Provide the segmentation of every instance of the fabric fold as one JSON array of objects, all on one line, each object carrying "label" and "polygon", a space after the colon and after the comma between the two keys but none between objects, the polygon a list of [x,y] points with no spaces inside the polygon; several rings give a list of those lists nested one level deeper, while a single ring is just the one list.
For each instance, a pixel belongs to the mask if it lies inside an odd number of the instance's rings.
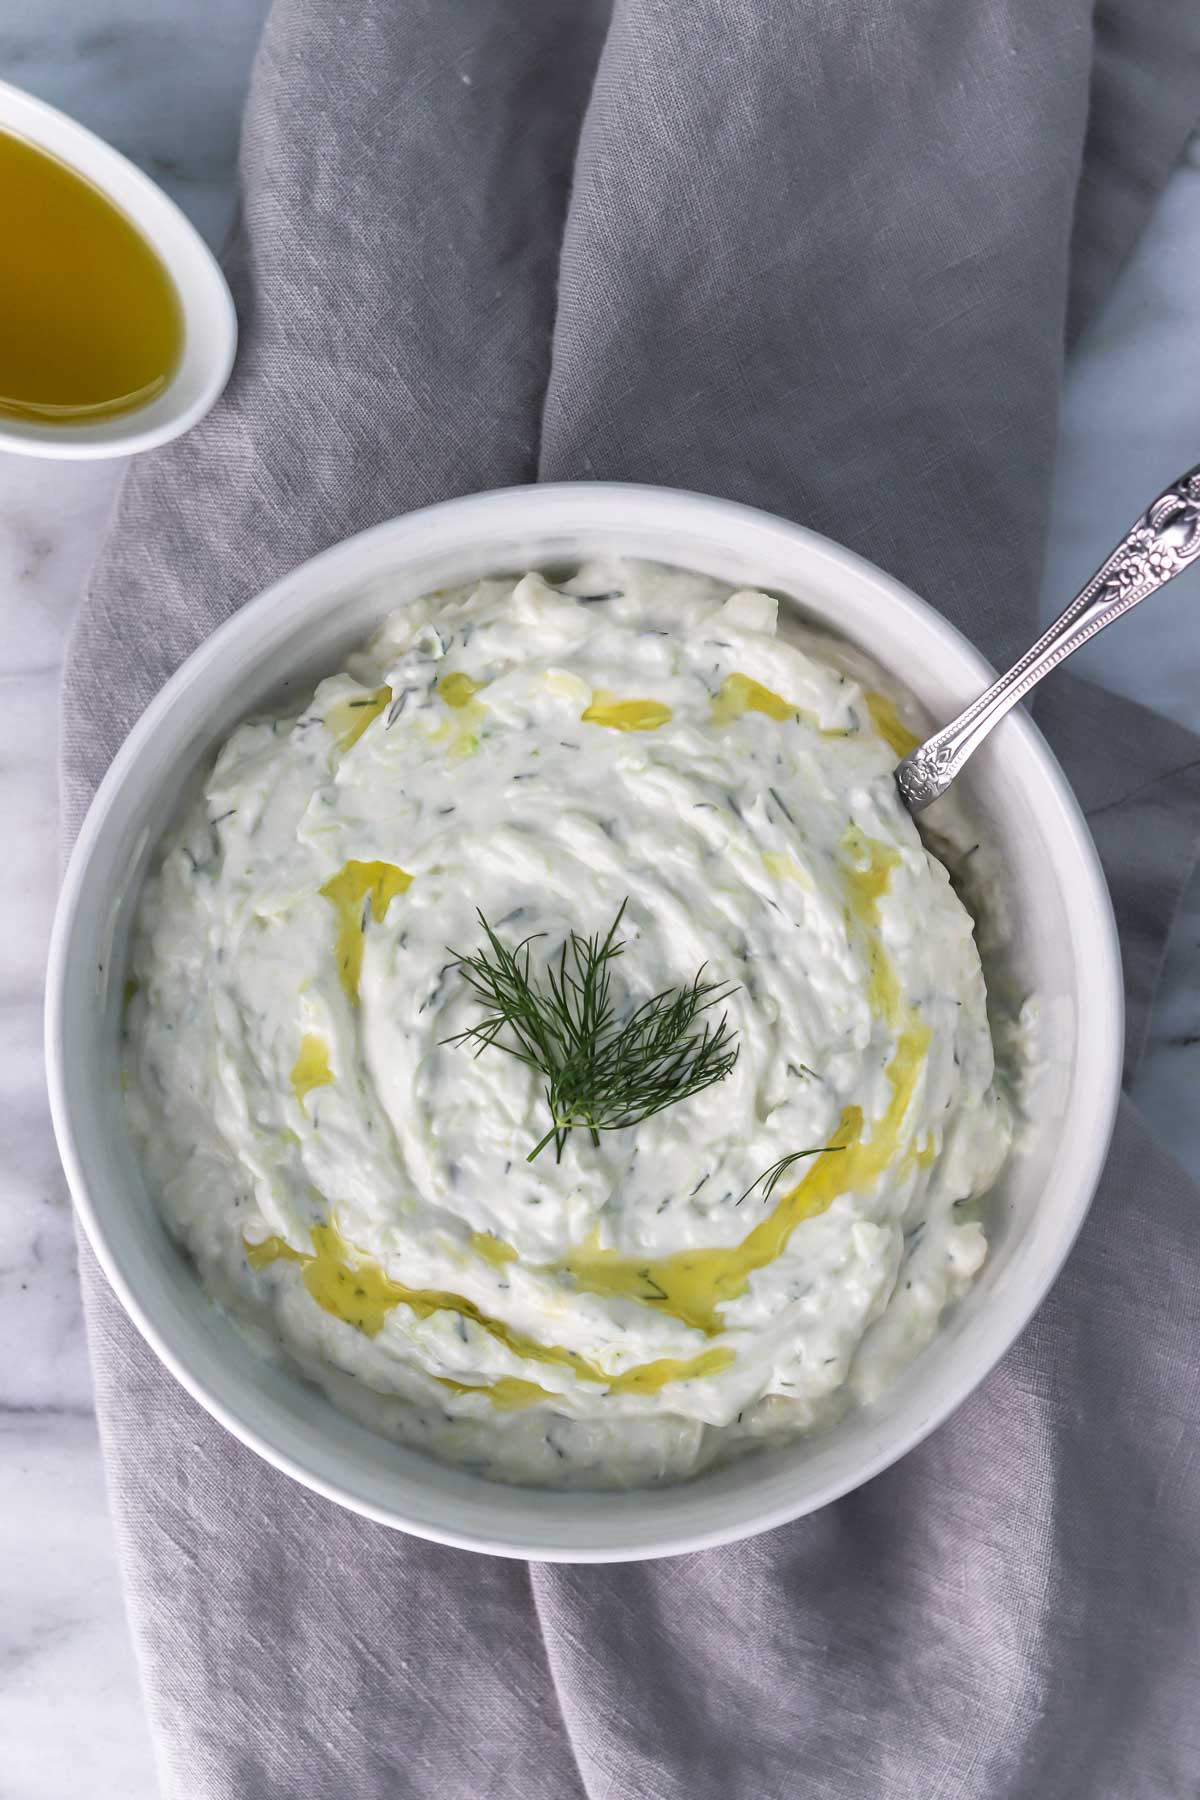
[{"label": "fabric fold", "polygon": [[1051,1297],[989,1380],[926,1443],[876,1480],[823,1512],[750,1542],[691,1558],[610,1570],[538,1568],[532,1574],[560,1690],[574,1696],[568,1722],[590,1796],[749,1800],[767,1793],[825,1796],[1036,1796],[1041,1800],[1179,1796],[1194,1786],[1196,1764],[1190,1724],[1198,1658],[1195,1633],[1195,1435],[1200,1285],[1190,1251],[1197,1191],[1124,1101],[1111,1159],[1083,1233]]},{"label": "fabric fold", "polygon": [[1062,358],[1070,235],[1087,115],[1090,43],[1088,5],[959,7],[936,0],[886,0],[869,8],[826,6],[815,18],[754,0],[704,0],[684,14],[666,0],[625,0],[615,14],[582,131],[564,237],[552,366],[542,436],[541,477],[649,479],[746,501],[799,520],[878,562],[944,611],[1003,667],[1026,647],[1044,540]]},{"label": "fabric fold", "polygon": [[1169,935],[1200,851],[1200,738],[1137,704],[1070,676],[1059,675],[1043,689],[1037,720],[1057,753],[1085,813],[1105,871],[1120,934],[1126,998],[1126,1086],[1133,1081],[1142,1058]]},{"label": "fabric fold", "polygon": [[1097,0],[1093,28],[1093,66],[1088,128],[1072,236],[1067,338],[1072,342],[1092,319],[1139,235],[1148,212],[1200,119],[1195,73],[1200,56],[1200,8],[1175,6],[1171,0],[1144,0],[1136,6],[1121,0]]}]

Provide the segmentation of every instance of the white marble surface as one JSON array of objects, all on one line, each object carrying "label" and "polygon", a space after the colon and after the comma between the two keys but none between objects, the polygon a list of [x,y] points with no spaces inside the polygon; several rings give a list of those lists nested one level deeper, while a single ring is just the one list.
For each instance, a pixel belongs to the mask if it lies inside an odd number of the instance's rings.
[{"label": "white marble surface", "polygon": [[[40,989],[56,878],[55,731],[57,677],[71,620],[115,495],[118,467],[57,465],[0,457],[0,780],[6,851],[0,882],[0,1135],[6,1147],[0,1194],[0,1479],[5,1528],[0,1534],[0,1800],[57,1800],[84,1787],[91,1800],[146,1800],[158,1791],[110,1541],[76,1284],[69,1209],[51,1138],[40,1064]],[[0,0],[0,74],[69,109],[115,142],[166,184],[215,243],[231,219],[236,125],[263,0],[35,0]],[[1068,387],[1045,606],[1056,610],[1157,486],[1200,457],[1194,398],[1200,387],[1200,154],[1194,146],[1112,301],[1075,360]],[[1096,678],[1200,726],[1200,573],[1111,631],[1085,654]],[[1193,1104],[1200,1072],[1200,880],[1176,930],[1140,1100],[1179,1155],[1200,1172],[1200,1127]]]},{"label": "white marble surface", "polygon": [[[0,882],[0,1244],[0,1800],[57,1800],[81,1792],[93,1800],[151,1800],[159,1791],[115,1563],[91,1399],[67,1197],[53,1146],[41,1068],[40,991],[57,876],[55,744],[58,676],[67,635],[121,478],[119,464],[59,465],[0,455],[0,807],[8,846]],[[69,111],[131,156],[167,188],[216,246],[233,221],[237,129],[264,0],[0,0],[0,75]]]}]

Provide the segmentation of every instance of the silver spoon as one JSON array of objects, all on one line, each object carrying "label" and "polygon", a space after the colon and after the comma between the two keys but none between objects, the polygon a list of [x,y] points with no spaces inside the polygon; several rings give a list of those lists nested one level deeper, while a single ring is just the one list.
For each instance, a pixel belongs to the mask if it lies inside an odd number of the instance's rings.
[{"label": "silver spoon", "polygon": [[919,812],[943,794],[993,727],[1047,674],[1103,628],[1200,559],[1200,468],[1199,464],[1170,485],[1137,520],[1097,572],[1056,621],[1023,657],[953,720],[906,756],[894,771],[901,796],[910,813]]}]

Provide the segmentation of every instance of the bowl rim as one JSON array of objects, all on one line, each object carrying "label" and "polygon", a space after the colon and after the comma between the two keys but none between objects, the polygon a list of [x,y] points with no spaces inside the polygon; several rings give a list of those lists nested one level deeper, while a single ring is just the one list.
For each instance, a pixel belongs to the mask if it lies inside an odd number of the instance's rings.
[{"label": "bowl rim", "polygon": [[145,406],[91,422],[54,426],[0,416],[0,451],[53,460],[96,460],[139,453],[170,441],[192,427],[209,411],[229,380],[237,350],[238,332],[236,309],[221,266],[193,224],[159,184],[104,139],[60,109],[9,82],[0,79],[0,132],[24,138],[99,189],[133,224],[160,257],[176,289],[185,319],[185,344],[197,341],[196,324],[203,317],[210,342],[202,379],[190,401],[183,405],[177,389],[183,361],[161,394]]},{"label": "bowl rim", "polygon": [[[648,484],[595,481],[536,484],[495,489],[435,503],[348,536],[288,571],[216,627],[165,683],[131,729],[99,784],[67,863],[51,933],[44,1013],[48,1092],[55,1136],[77,1216],[109,1283],[138,1331],[191,1397],[248,1448],[310,1490],[376,1523],[455,1548],[525,1560],[580,1564],[646,1560],[700,1551],[757,1535],[817,1510],[853,1490],[907,1454],[964,1402],[1017,1339],[1057,1277],[1089,1210],[1107,1156],[1120,1094],[1124,1013],[1123,982],[1115,918],[1099,859],[1081,809],[1055,757],[1024,708],[1014,709],[1004,724],[1011,744],[1019,739],[1031,751],[1061,831],[1091,893],[1095,962],[1089,965],[1089,1003],[1102,1027],[1090,1050],[1099,1063],[1094,1112],[1103,1125],[1086,1142],[1071,1209],[1063,1212],[1035,1279],[1013,1300],[974,1321],[953,1381],[905,1432],[888,1436],[886,1416],[873,1444],[849,1473],[830,1477],[805,1496],[755,1508],[750,1486],[742,1517],[708,1528],[659,1529],[645,1543],[537,1544],[444,1526],[438,1519],[411,1518],[313,1470],[246,1420],[192,1369],[151,1317],[106,1239],[72,1118],[65,1054],[64,1017],[72,939],[88,897],[88,870],[124,782],[152,746],[160,724],[195,676],[277,609],[300,603],[309,584],[328,573],[325,596],[337,601],[337,567],[375,546],[388,545],[397,571],[430,528],[454,519],[462,527],[515,507],[595,511],[594,527],[619,531],[615,520],[599,517],[606,507],[675,513],[675,522],[725,523],[782,534],[802,553],[834,562],[934,629],[986,683],[995,673],[967,638],[934,609],[877,566],[817,532],[738,502]],[[687,1492],[688,1483],[651,1493]],[[531,1488],[531,1509],[544,1490]]]}]

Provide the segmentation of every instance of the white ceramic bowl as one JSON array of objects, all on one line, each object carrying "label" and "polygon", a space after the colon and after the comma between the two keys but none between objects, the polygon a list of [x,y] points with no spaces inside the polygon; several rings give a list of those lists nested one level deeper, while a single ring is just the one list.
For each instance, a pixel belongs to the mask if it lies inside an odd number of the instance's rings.
[{"label": "white ceramic bowl", "polygon": [[781,1524],[840,1495],[904,1454],[964,1399],[1014,1340],[1054,1278],[1083,1219],[1103,1163],[1116,1106],[1122,1039],[1120,964],[1111,909],[1089,834],[1060,770],[1030,720],[1014,713],[970,764],[971,803],[1011,873],[1016,931],[1010,958],[1015,981],[1041,996],[1047,1063],[1026,1148],[1011,1159],[992,1203],[990,1258],[969,1296],[877,1408],[853,1413],[828,1433],[668,1488],[619,1494],[558,1494],[501,1486],[395,1447],[339,1413],[309,1385],[262,1361],[224,1324],[160,1222],[127,1137],[118,1085],[119,1009],[130,922],[148,856],[195,765],[249,712],[286,695],[295,700],[367,638],[384,613],[407,597],[490,574],[561,565],[604,551],[654,559],[791,596],[803,612],[867,648],[943,720],[991,679],[980,655],[923,603],[872,566],[806,530],[734,504],[648,487],[579,484],[500,491],[438,505],[370,530],[318,556],[247,605],[188,660],[133,729],[95,799],[68,870],[54,931],[46,1011],[50,1088],[58,1142],[81,1219],[114,1288],[143,1335],[193,1396],[249,1446],[309,1487],[375,1520],[454,1545],[543,1560],[622,1560],[694,1550]]},{"label": "white ceramic bowl", "polygon": [[[53,459],[94,459],[132,454],[161,445],[190,428],[210,409],[227,382],[238,341],[236,315],[227,284],[217,262],[188,220],[163,191],[115,149],[61,112],[6,83],[0,81],[0,130],[15,134],[49,152],[101,189],[134,223],[160,256],[177,289],[183,314],[183,349],[179,367],[166,388],[152,403],[123,415],[67,426],[0,417],[0,449]],[[4,256],[19,256],[19,246],[5,246]]]}]

